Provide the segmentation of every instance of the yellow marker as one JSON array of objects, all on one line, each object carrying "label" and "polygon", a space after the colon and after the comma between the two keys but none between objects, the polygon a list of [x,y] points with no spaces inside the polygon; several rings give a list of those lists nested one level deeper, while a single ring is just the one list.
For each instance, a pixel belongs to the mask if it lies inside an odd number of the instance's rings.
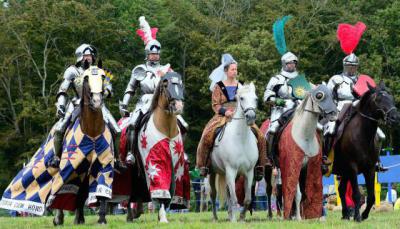
[{"label": "yellow marker", "polygon": [[375,173],[374,190],[375,188],[375,206],[378,207],[380,206],[380,201],[381,203],[380,199],[381,189],[381,185],[382,184],[378,183],[377,177],[377,173]]},{"label": "yellow marker", "polygon": [[341,201],[338,189],[338,182],[337,177],[338,176],[334,175],[334,183],[337,199],[337,206],[341,206]]}]

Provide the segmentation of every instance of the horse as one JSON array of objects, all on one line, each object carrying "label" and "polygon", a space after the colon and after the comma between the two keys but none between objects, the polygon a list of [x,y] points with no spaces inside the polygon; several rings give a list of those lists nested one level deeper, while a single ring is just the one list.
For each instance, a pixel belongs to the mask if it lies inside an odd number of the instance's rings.
[{"label": "horse", "polygon": [[[344,128],[341,137],[335,141],[334,150],[333,173],[341,176],[339,187],[339,194],[341,199],[342,209],[342,219],[349,220],[350,218],[345,199],[348,180],[350,181],[353,192],[352,198],[355,203],[354,220],[359,222],[368,218],[370,210],[375,202],[374,186],[375,174],[375,166],[379,158],[380,146],[376,134],[379,123],[391,125],[399,122],[400,116],[398,112],[392,95],[385,89],[385,85],[382,80],[376,89],[368,85],[369,90],[361,97],[360,101],[356,107],[351,109],[355,110],[348,123]],[[367,206],[360,217],[360,199],[361,197],[357,179],[357,175],[362,173],[365,179],[367,190]]]},{"label": "horse", "polygon": [[[167,72],[161,79],[154,94],[149,112],[139,121],[142,125],[137,128],[138,132],[132,147],[135,151],[135,161],[138,174],[133,174],[134,177],[142,174],[145,176],[144,181],[138,184],[134,184],[133,192],[141,196],[131,196],[130,201],[136,203],[139,209],[143,202],[148,201],[147,196],[152,200],[160,204],[158,215],[159,222],[164,223],[168,223],[166,212],[166,208],[169,206],[187,207],[188,202],[187,189],[182,178],[188,174],[187,167],[185,167],[184,151],[182,138],[182,134],[178,126],[177,115],[182,113],[183,109],[183,84],[181,75],[175,72]],[[140,214],[133,217],[138,218]]]},{"label": "horse", "polygon": [[[106,217],[107,199],[111,198],[111,186],[113,174],[113,165],[114,161],[113,152],[112,135],[110,130],[104,122],[102,111],[103,101],[103,82],[105,75],[99,62],[100,67],[94,66],[90,66],[83,74],[82,81],[82,96],[80,101],[79,114],[75,121],[71,122],[70,126],[65,135],[63,151],[60,163],[60,173],[54,177],[50,196],[47,201],[47,207],[54,208],[56,212],[53,221],[53,225],[62,225],[64,221],[64,214],[62,209],[73,210],[75,207],[75,215],[74,224],[81,224],[85,223],[83,208],[86,200],[89,196],[89,203],[100,203],[98,224],[107,224]],[[71,185],[79,189],[75,192],[73,197],[64,188]],[[73,162],[76,170],[71,172],[69,167]],[[77,139],[81,139],[80,144]],[[89,144],[83,144],[84,141]]]},{"label": "horse", "polygon": [[322,195],[321,146],[319,142],[317,130],[317,124],[320,117],[325,117],[331,120],[335,120],[337,111],[336,107],[333,101],[333,97],[329,89],[324,85],[320,85],[307,93],[304,99],[296,109],[292,120],[284,128],[281,136],[278,141],[279,160],[282,178],[282,188],[284,204],[284,219],[290,219],[293,201],[295,196],[296,210],[296,214],[295,219],[302,220],[300,208],[301,202],[303,206],[303,213],[306,218],[316,218],[321,216],[322,206]]},{"label": "horse", "polygon": [[236,97],[237,101],[237,107],[231,120],[226,125],[221,133],[218,134],[211,155],[212,170],[210,174],[211,196],[213,215],[213,219],[217,221],[216,194],[216,176],[218,173],[218,186],[220,195],[226,193],[226,186],[228,190],[228,209],[230,221],[235,222],[238,202],[235,190],[235,180],[238,175],[244,175],[245,179],[245,192],[244,207],[240,215],[241,220],[244,220],[246,211],[251,203],[251,187],[254,175],[254,168],[258,159],[257,139],[251,129],[251,126],[255,123],[257,103],[257,97],[255,91],[255,87],[253,83],[239,87]]}]

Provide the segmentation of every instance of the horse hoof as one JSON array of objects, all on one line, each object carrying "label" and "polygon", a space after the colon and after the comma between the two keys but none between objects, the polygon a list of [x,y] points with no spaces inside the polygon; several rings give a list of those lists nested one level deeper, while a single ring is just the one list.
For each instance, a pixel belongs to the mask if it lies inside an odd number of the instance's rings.
[{"label": "horse hoof", "polygon": [[342,216],[341,220],[350,220],[349,216]]},{"label": "horse hoof", "polygon": [[357,216],[355,216],[354,219],[355,222],[361,222],[362,220],[361,221],[361,216],[359,215]]},{"label": "horse hoof", "polygon": [[83,220],[74,220],[74,224],[76,225],[80,225],[85,223],[85,221]]},{"label": "horse hoof", "polygon": [[103,219],[99,219],[98,222],[98,224],[102,225],[106,225],[107,223],[108,222],[104,219],[103,221]]},{"label": "horse hoof", "polygon": [[368,214],[364,214],[363,212],[362,216],[362,220],[364,220],[368,219],[369,215],[368,217]]},{"label": "horse hoof", "polygon": [[53,220],[53,225],[55,226],[59,226],[63,225],[63,222],[59,222],[54,219]]}]

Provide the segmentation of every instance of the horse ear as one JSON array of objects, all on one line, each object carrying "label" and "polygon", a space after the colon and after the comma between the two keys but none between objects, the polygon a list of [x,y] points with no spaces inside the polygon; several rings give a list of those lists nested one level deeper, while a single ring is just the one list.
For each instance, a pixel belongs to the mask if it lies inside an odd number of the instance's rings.
[{"label": "horse ear", "polygon": [[255,91],[255,86],[253,82],[251,82],[250,85],[250,89],[253,91]]},{"label": "horse ear", "polygon": [[379,88],[382,90],[385,90],[386,87],[385,84],[383,80],[380,80],[379,84]]},{"label": "horse ear", "polygon": [[371,86],[367,81],[367,84],[368,88],[371,93],[374,93],[376,89],[374,88],[376,87]]},{"label": "horse ear", "polygon": [[101,59],[100,58],[97,65],[99,69],[100,67],[102,69],[103,68],[103,64]]},{"label": "horse ear", "polygon": [[84,69],[88,69],[90,65],[88,61],[86,59],[84,62],[84,67],[83,65]]}]

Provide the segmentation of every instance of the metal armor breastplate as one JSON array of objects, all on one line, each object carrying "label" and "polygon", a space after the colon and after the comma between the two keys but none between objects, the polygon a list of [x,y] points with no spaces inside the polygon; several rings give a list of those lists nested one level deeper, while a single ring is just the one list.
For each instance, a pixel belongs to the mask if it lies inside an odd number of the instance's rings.
[{"label": "metal armor breastplate", "polygon": [[338,98],[338,100],[354,100],[354,97],[352,93],[352,89],[353,83],[351,79],[345,76],[343,76],[343,82],[337,86],[337,90],[336,90]]},{"label": "metal armor breastplate", "polygon": [[283,77],[285,76],[279,75],[278,76],[283,83],[279,88],[278,93],[277,91],[277,96],[282,99],[293,99],[292,92],[292,87],[287,84],[287,83],[289,80],[290,79]]},{"label": "metal armor breastplate", "polygon": [[82,68],[78,68],[78,70],[80,74],[76,76],[73,82],[73,86],[75,87],[76,91],[78,94],[78,98],[75,99],[80,99],[82,96],[83,80],[84,82],[83,75],[83,70]]},{"label": "metal armor breastplate", "polygon": [[147,73],[146,72],[146,77],[140,82],[140,86],[142,94],[153,94],[159,83],[163,72],[166,72],[165,67],[169,68],[169,65],[162,66],[162,65],[151,66],[149,65],[145,65]]},{"label": "metal armor breastplate", "polygon": [[154,74],[150,72],[147,72],[147,76],[141,81],[140,82],[141,93],[144,94],[152,94],[156,91],[155,90],[157,87],[161,77],[157,76]]}]

